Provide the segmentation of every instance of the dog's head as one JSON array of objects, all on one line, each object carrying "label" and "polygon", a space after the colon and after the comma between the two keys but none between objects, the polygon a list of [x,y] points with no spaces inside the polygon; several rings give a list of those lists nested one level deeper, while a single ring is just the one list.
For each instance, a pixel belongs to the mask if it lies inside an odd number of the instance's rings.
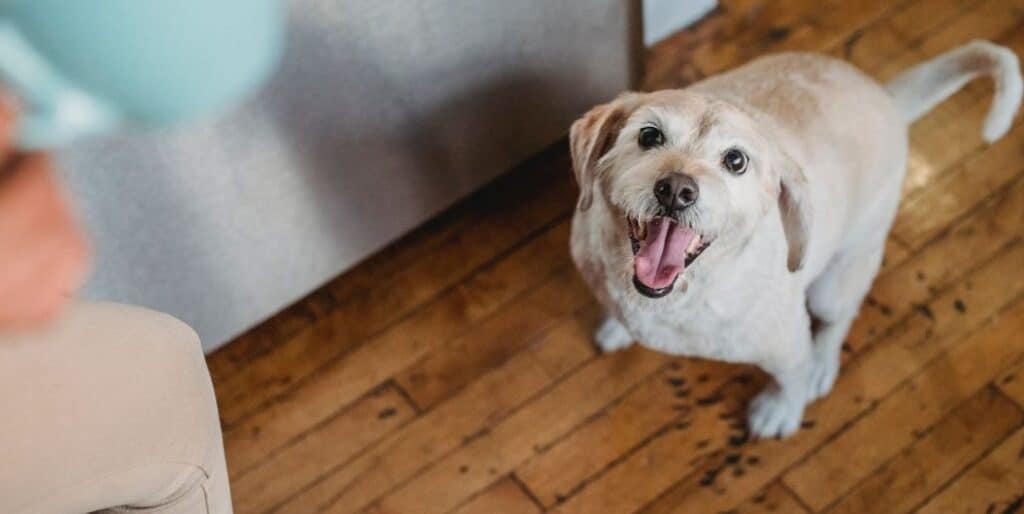
[{"label": "dog's head", "polygon": [[630,245],[634,287],[643,295],[654,298],[668,295],[681,274],[697,271],[696,260],[710,247],[718,259],[741,250],[758,231],[765,216],[780,216],[788,247],[788,268],[793,272],[802,266],[808,234],[809,214],[806,199],[806,179],[797,165],[765,136],[768,128],[737,106],[690,92],[677,90],[648,93],[625,93],[611,102],[595,107],[571,126],[570,139],[574,169],[581,192],[577,209],[586,210],[592,208],[596,198],[620,223],[617,229],[624,245]]}]

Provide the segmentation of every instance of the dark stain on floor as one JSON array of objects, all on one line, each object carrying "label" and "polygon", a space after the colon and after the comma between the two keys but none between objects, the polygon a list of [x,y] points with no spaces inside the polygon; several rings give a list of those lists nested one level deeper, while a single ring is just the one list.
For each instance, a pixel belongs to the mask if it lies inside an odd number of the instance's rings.
[{"label": "dark stain on floor", "polygon": [[716,404],[722,401],[722,395],[719,393],[713,393],[713,394],[700,398],[695,401],[698,406],[706,406]]},{"label": "dark stain on floor", "polygon": [[966,312],[966,306],[962,299],[956,299],[953,304],[955,309],[961,314],[965,314]]},{"label": "dark stain on floor", "polygon": [[927,305],[923,304],[914,304],[914,308],[921,314],[930,320],[934,321],[935,317],[934,313],[931,308]]}]

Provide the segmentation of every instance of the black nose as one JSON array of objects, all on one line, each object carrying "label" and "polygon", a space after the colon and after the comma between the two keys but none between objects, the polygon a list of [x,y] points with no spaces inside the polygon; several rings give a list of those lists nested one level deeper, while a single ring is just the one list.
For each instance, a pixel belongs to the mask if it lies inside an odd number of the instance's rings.
[{"label": "black nose", "polygon": [[695,180],[690,176],[679,173],[671,173],[656,182],[654,189],[654,194],[660,204],[667,209],[671,211],[682,210],[694,204],[697,200],[699,196],[699,188]]}]

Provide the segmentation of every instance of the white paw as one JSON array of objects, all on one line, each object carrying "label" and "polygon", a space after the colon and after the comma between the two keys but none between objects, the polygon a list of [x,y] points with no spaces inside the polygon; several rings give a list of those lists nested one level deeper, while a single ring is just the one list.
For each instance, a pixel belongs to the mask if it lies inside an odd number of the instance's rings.
[{"label": "white paw", "polygon": [[782,390],[776,385],[770,385],[753,400],[748,409],[748,422],[751,434],[755,437],[762,438],[788,437],[797,431],[801,424],[804,407],[803,402],[783,394]]},{"label": "white paw", "polygon": [[611,316],[605,318],[596,331],[594,336],[596,343],[601,350],[607,353],[614,352],[625,348],[631,345],[633,341],[632,337],[621,323]]},{"label": "white paw", "polygon": [[837,379],[839,371],[839,356],[832,352],[816,352],[809,375],[808,390],[809,400],[812,401],[826,396],[832,389]]}]

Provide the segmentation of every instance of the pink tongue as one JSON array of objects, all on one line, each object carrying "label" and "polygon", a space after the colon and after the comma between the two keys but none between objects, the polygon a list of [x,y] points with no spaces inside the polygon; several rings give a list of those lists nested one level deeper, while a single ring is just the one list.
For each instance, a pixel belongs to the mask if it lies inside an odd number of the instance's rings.
[{"label": "pink tongue", "polygon": [[665,218],[657,218],[648,223],[646,240],[641,244],[641,248],[635,257],[635,275],[645,285],[653,289],[662,289],[672,284],[677,276],[685,270],[686,250],[696,234],[693,230]]}]

